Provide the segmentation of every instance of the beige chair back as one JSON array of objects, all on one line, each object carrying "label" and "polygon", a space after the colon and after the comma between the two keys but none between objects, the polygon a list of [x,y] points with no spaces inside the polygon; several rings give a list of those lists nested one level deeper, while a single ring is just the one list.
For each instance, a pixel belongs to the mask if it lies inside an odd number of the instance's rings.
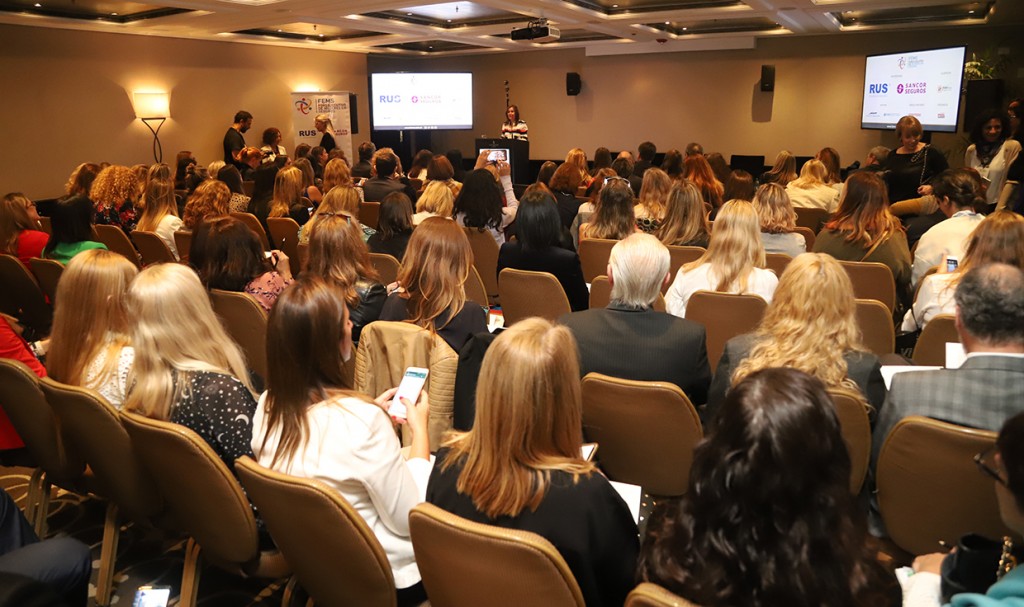
[{"label": "beige chair back", "polygon": [[182,230],[174,233],[175,246],[179,254],[179,258],[182,263],[187,263],[189,259],[192,239],[192,231]]},{"label": "beige chair back", "polygon": [[625,607],[700,607],[653,583],[644,582],[638,585],[626,598]]},{"label": "beige chair back", "polygon": [[534,607],[583,607],[584,603],[581,590],[563,557],[549,541],[531,532],[496,527],[468,521],[426,502],[415,507],[410,513],[409,522],[417,564],[432,605],[439,607],[466,607],[484,605],[491,607],[516,607],[527,605]]},{"label": "beige chair back", "polygon": [[[668,283],[662,286],[662,293],[666,293],[670,285],[675,279],[680,268],[684,265],[695,261],[705,254],[706,250],[702,247],[690,246],[682,246],[672,245],[667,247],[670,254],[670,279]],[[602,274],[606,273],[602,270]]]},{"label": "beige chair back", "polygon": [[[606,276],[602,275],[597,277],[590,283],[589,308],[593,309],[607,307],[611,300],[611,284]],[[666,312],[666,303],[663,295],[659,293],[654,303],[653,308],[658,311]]]},{"label": "beige chair back", "polygon": [[359,205],[359,223],[375,230],[379,229],[379,222],[380,202],[375,202],[361,201]]},{"label": "beige chair back", "polygon": [[940,540],[954,546],[965,533],[975,533],[994,538],[1015,534],[1004,526],[1000,517],[992,479],[977,469],[973,456],[992,447],[996,439],[996,432],[966,428],[927,418],[912,416],[899,421],[887,437],[879,455],[876,474],[877,496],[880,513],[891,539],[902,549],[912,554],[923,554],[934,552]]},{"label": "beige chair back", "polygon": [[799,227],[804,227],[816,232],[820,230],[823,224],[831,214],[826,209],[816,208],[807,208],[795,207],[794,210],[796,213],[796,225]]},{"label": "beige chair back", "polygon": [[300,226],[295,220],[290,217],[276,217],[267,219],[268,229],[276,247],[287,255],[294,263],[298,264],[298,237]]},{"label": "beige chair back", "polygon": [[263,226],[255,215],[245,212],[234,212],[229,215],[245,223],[254,233],[258,234],[264,250],[270,250],[271,247],[268,236]]},{"label": "beige chair back", "polygon": [[926,325],[922,331],[915,346],[912,357],[914,365],[928,365],[945,367],[946,353],[944,344],[952,342],[960,344],[961,340],[955,325],[955,315],[941,314],[932,318]]},{"label": "beige chair back", "polygon": [[580,240],[578,251],[585,282],[590,283],[598,276],[607,274],[607,268],[611,250],[618,241],[609,239],[599,239],[587,238]]},{"label": "beige chair back", "polygon": [[0,254],[0,311],[15,318],[23,325],[29,327],[40,337],[48,335],[52,322],[53,312],[52,307],[46,300],[42,290],[34,277],[18,258],[7,254]]},{"label": "beige chair back", "polygon": [[506,268],[499,274],[499,291],[505,327],[529,317],[540,317],[555,322],[562,316],[571,312],[571,308],[563,288],[555,276],[546,272],[537,272]]},{"label": "beige chair back", "polygon": [[754,330],[760,322],[767,307],[765,300],[755,295],[741,295],[721,293],[709,291],[698,291],[692,295],[688,302],[686,310],[686,318],[705,325],[706,331],[706,339],[708,362],[711,369],[716,369],[726,343],[731,338]]},{"label": "beige chair back", "polygon": [[131,233],[131,238],[139,252],[142,259],[142,265],[146,266],[159,263],[172,263],[177,261],[167,244],[154,232],[136,230]]},{"label": "beige chair back", "polygon": [[839,260],[839,262],[848,274],[853,286],[854,296],[859,299],[874,299],[879,301],[887,307],[891,314],[895,307],[896,301],[896,287],[892,272],[888,266],[877,262],[856,262]]},{"label": "beige chair back", "polygon": [[261,515],[277,546],[291,566],[301,586],[319,606],[334,606],[365,605],[394,606],[396,602],[395,586],[392,571],[386,555],[374,533],[346,499],[334,489],[319,481],[288,476],[265,468],[246,456],[236,460],[236,473]]},{"label": "beige chair back", "polygon": [[212,289],[210,289],[210,298],[212,306],[228,334],[239,346],[245,356],[249,368],[265,380],[267,376],[266,342],[267,314],[255,299],[248,294]]},{"label": "beige chair back", "polygon": [[855,495],[859,494],[865,478],[870,459],[872,442],[869,411],[870,407],[859,393],[843,389],[829,389],[840,425],[841,432],[851,460],[851,477],[850,482],[851,492]]},{"label": "beige chair back", "polygon": [[388,254],[378,253],[369,253],[371,263],[380,276],[380,283],[386,286],[396,281],[400,270],[400,261],[394,257]]},{"label": "beige chair back", "polygon": [[482,279],[487,292],[489,305],[495,305],[498,301],[498,292],[497,265],[499,250],[497,243],[488,231],[481,231],[475,228],[464,228],[472,249],[474,258],[473,263]]},{"label": "beige chair back", "polygon": [[96,224],[93,227],[94,239],[98,242],[103,243],[109,250],[121,255],[133,263],[137,267],[141,268],[140,256],[126,234],[120,227],[112,225]]},{"label": "beige chair back", "polygon": [[871,352],[879,356],[895,353],[895,331],[892,318],[892,312],[879,301],[871,299],[857,299],[855,312],[857,323],[860,329],[864,346]]},{"label": "beige chair back", "polygon": [[766,268],[774,272],[777,276],[781,276],[785,269],[792,260],[792,258],[788,255],[780,253],[766,253]]},{"label": "beige chair back", "polygon": [[703,436],[701,423],[694,407],[679,387],[667,382],[646,382],[615,378],[596,373],[588,373],[582,380],[584,434],[586,441],[600,443],[597,458],[600,466],[610,479],[640,486],[649,493],[661,496],[678,496],[686,492],[694,448]]},{"label": "beige chair back", "polygon": [[809,252],[813,251],[816,240],[816,231],[807,227],[797,226],[793,231],[804,236],[806,249]]},{"label": "beige chair back", "polygon": [[64,270],[64,265],[54,260],[38,258],[31,258],[29,261],[29,267],[43,293],[49,300],[51,304],[55,304],[58,282]]},{"label": "beige chair back", "polygon": [[471,266],[469,275],[464,285],[466,299],[475,303],[483,307],[489,307],[486,287],[478,271],[475,266]]}]

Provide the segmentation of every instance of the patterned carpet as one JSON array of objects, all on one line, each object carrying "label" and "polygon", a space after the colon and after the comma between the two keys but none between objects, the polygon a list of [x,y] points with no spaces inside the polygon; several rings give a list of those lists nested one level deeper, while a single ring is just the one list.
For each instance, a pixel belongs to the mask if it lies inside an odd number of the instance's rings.
[{"label": "patterned carpet", "polygon": [[[163,585],[172,587],[170,606],[177,605],[184,557],[185,540],[163,538],[152,532],[127,523],[121,531],[111,605],[131,607],[136,589],[143,585]],[[71,536],[91,546],[93,557],[93,579],[90,585],[90,607],[94,605],[95,583],[99,561],[105,509],[104,501],[54,489],[50,507],[48,536]],[[280,606],[286,580],[264,580],[239,578],[213,567],[205,567],[201,574],[197,605],[208,607]],[[27,468],[0,467],[0,484],[24,510],[30,470]]]}]

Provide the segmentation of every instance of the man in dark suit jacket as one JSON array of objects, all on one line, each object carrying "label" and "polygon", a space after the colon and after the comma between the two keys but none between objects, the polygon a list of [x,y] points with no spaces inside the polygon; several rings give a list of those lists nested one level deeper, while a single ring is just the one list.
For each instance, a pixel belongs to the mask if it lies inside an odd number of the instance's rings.
[{"label": "man in dark suit jacket", "polygon": [[398,178],[397,173],[399,165],[399,159],[390,148],[381,148],[373,155],[373,164],[376,175],[363,183],[364,200],[368,202],[380,202],[389,194],[396,191],[405,193],[414,205],[418,194],[412,187]]},{"label": "man in dark suit jacket", "polygon": [[893,377],[889,393],[873,434],[873,460],[876,464],[882,447],[891,430],[904,417],[919,415],[970,427],[998,431],[1006,420],[1024,410],[1024,273],[1019,268],[1002,264],[991,264],[967,271],[956,289],[956,324],[967,358],[960,368],[900,373]]},{"label": "man in dark suit jacket", "polygon": [[611,301],[607,308],[582,311],[563,316],[559,321],[570,329],[577,340],[582,375],[593,372],[630,380],[671,382],[680,387],[695,406],[705,403],[711,376],[707,359],[704,327],[697,323],[654,310],[653,305],[662,288],[670,278],[670,257],[667,248],[653,236],[646,234],[634,234],[613,246],[608,267],[608,279],[612,286]]}]

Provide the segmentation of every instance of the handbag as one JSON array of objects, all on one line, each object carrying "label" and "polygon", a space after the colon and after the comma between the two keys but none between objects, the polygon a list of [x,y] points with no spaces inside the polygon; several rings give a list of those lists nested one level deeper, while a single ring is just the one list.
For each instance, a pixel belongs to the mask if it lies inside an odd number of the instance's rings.
[{"label": "handbag", "polygon": [[967,592],[983,594],[1007,572],[1013,569],[1020,558],[1024,557],[1024,551],[1019,547],[1014,547],[1009,537],[1005,537],[1001,540],[992,540],[976,534],[967,534],[958,541],[957,549],[943,560],[941,568],[941,591],[943,604],[948,603],[953,595]]}]

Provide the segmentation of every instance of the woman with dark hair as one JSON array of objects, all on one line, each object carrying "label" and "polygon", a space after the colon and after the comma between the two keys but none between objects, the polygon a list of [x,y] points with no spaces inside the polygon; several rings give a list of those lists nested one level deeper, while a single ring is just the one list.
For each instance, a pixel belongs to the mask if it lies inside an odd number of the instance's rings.
[{"label": "woman with dark hair", "polygon": [[227,185],[231,195],[229,201],[229,212],[246,212],[250,201],[250,197],[244,194],[242,175],[234,165],[226,165],[217,172],[216,179]]},{"label": "woman with dark hair", "polygon": [[634,212],[635,201],[628,180],[618,177],[608,178],[600,193],[595,211],[588,222],[580,225],[579,230],[579,241],[589,238],[609,239],[620,240],[639,230],[636,225],[636,218]]},{"label": "woman with dark hair", "polygon": [[287,157],[286,149],[281,145],[283,138],[281,131],[277,128],[272,127],[265,129],[262,135],[260,151],[263,153],[263,162],[274,162],[278,156]]},{"label": "woman with dark hair", "polygon": [[248,205],[247,211],[259,218],[263,224],[270,210],[270,205],[274,195],[274,188],[277,174],[280,169],[276,164],[268,164],[260,166],[253,174],[253,179],[254,185],[252,195]]},{"label": "woman with dark hair", "polygon": [[715,209],[721,207],[724,201],[723,197],[724,189],[722,182],[718,180],[711,166],[701,154],[686,156],[684,160],[684,168],[685,178],[695,184],[701,192],[703,199]]},{"label": "woman with dark hair", "polygon": [[463,156],[461,150],[455,149],[451,149],[446,152],[444,156],[447,158],[453,170],[453,174],[452,178],[459,183],[463,182],[466,174]]},{"label": "woman with dark hair", "polygon": [[795,157],[788,150],[783,150],[778,153],[773,168],[759,176],[758,182],[762,185],[768,183],[777,183],[785,188],[789,182],[797,179],[796,162]]},{"label": "woman with dark hair", "polygon": [[92,220],[93,215],[92,202],[83,194],[57,201],[51,213],[51,234],[43,250],[43,257],[55,260],[66,265],[74,256],[83,251],[91,249],[108,249],[105,244],[93,241]]},{"label": "woman with dark hair", "polygon": [[438,154],[432,157],[426,169],[426,180],[425,185],[429,185],[430,182],[439,181],[445,184],[451,191],[453,199],[458,196],[462,188],[462,184],[454,179],[454,171],[451,162],[443,155]]},{"label": "woman with dark hair", "polygon": [[661,170],[665,172],[671,179],[678,179],[682,178],[684,171],[683,156],[679,150],[675,149],[670,149],[665,153],[663,161],[661,165]]},{"label": "woman with dark hair", "polygon": [[753,178],[747,171],[740,169],[731,171],[724,185],[723,201],[738,200],[752,201],[754,197],[756,189]]},{"label": "woman with dark hair", "polygon": [[310,149],[309,154],[305,157],[310,163],[315,175],[315,179],[323,179],[323,170],[327,160],[327,152],[323,146],[316,146]]},{"label": "woman with dark hair", "polygon": [[578,254],[559,245],[563,240],[563,226],[559,218],[559,213],[550,194],[538,189],[526,194],[520,202],[515,228],[517,238],[515,242],[507,242],[501,246],[498,259],[497,270],[499,274],[505,268],[551,273],[557,278],[568,298],[572,311],[588,309],[589,293],[582,272]]},{"label": "woman with dark hair", "polygon": [[90,190],[93,182],[101,169],[100,165],[93,163],[82,163],[75,168],[69,177],[68,181],[65,185],[65,197],[69,197],[79,195],[88,196]]},{"label": "woman with dark hair", "polygon": [[576,196],[581,180],[578,170],[568,163],[563,163],[557,167],[547,183],[554,197],[561,223],[565,228],[569,228],[577,214],[582,201]]},{"label": "woman with dark hair", "polygon": [[605,147],[600,147],[596,149],[593,160],[590,176],[596,175],[599,170],[606,168],[610,168],[612,163],[612,158],[609,149]]},{"label": "woman with dark hair", "polygon": [[412,203],[403,192],[393,192],[384,197],[380,204],[377,230],[366,243],[371,252],[391,255],[400,261],[403,259],[408,243],[413,231]]},{"label": "woman with dark hair", "polygon": [[204,235],[205,249],[202,253],[202,263],[197,272],[207,288],[246,293],[254,297],[265,310],[269,312],[277,298],[292,279],[288,257],[280,251],[274,249],[269,259],[264,253],[259,237],[240,220],[230,217],[225,217],[213,222],[204,222],[201,227],[209,231]]},{"label": "woman with dark hair", "polygon": [[1001,110],[992,109],[981,113],[975,123],[970,133],[971,144],[965,152],[964,166],[975,169],[988,184],[986,192],[986,203],[991,206],[1001,202],[1004,207],[1007,199],[1000,198],[1007,180],[1007,172],[1020,153],[1021,143],[1013,139],[1008,115]]},{"label": "woman with dark hair", "polygon": [[421,149],[414,156],[410,167],[407,173],[407,177],[414,179],[418,179],[422,181],[426,179],[428,167],[434,156],[430,150],[425,149]]},{"label": "woman with dark hair", "polygon": [[188,189],[187,178],[189,167],[196,164],[196,160],[190,151],[179,151],[176,157],[175,168],[174,185],[175,189],[182,190]]},{"label": "woman with dark hair", "polygon": [[716,179],[721,183],[724,184],[730,174],[731,169],[721,153],[713,152],[706,155],[706,159],[714,174]]},{"label": "woman with dark hair", "polygon": [[948,163],[942,152],[921,141],[923,134],[923,127],[916,117],[907,115],[901,118],[896,124],[895,133],[900,145],[889,154],[883,167],[890,203],[915,198],[920,193],[927,193],[922,187],[929,183],[934,177],[948,168]]},{"label": "woman with dark hair", "polygon": [[947,256],[962,259],[970,235],[985,217],[974,211],[983,201],[975,174],[971,169],[945,170],[932,182],[932,192],[938,203],[939,210],[946,218],[927,230],[918,241],[913,261],[912,282],[916,287],[929,268],[939,265]]},{"label": "woman with dark hair", "polygon": [[535,183],[542,183],[550,188],[550,182],[558,166],[555,162],[549,160],[544,162],[541,166],[538,172],[537,178]]},{"label": "woman with dark hair", "polygon": [[513,197],[508,206],[502,206],[502,191],[493,173],[485,169],[476,169],[467,175],[461,191],[454,203],[455,219],[459,225],[476,229],[480,231],[487,231],[492,235],[499,246],[505,242],[504,230],[515,220],[518,203]]},{"label": "woman with dark hair", "polygon": [[712,420],[708,433],[695,450],[687,492],[678,500],[665,502],[650,519],[640,558],[640,576],[704,607],[747,606],[751,607],[899,605],[900,595],[897,581],[875,561],[867,545],[866,517],[849,491],[851,464],[831,398],[820,380],[795,369],[769,368],[751,374],[732,389]]},{"label": "woman with dark hair", "polygon": [[525,121],[521,120],[518,105],[509,105],[506,111],[506,120],[503,122],[501,130],[501,138],[506,139],[512,139],[525,141],[528,140],[528,127]]},{"label": "woman with dark hair", "polygon": [[843,182],[841,176],[841,161],[838,153],[834,148],[828,147],[824,147],[816,154],[815,159],[822,162],[826,170],[825,184],[835,188],[841,191]]}]

